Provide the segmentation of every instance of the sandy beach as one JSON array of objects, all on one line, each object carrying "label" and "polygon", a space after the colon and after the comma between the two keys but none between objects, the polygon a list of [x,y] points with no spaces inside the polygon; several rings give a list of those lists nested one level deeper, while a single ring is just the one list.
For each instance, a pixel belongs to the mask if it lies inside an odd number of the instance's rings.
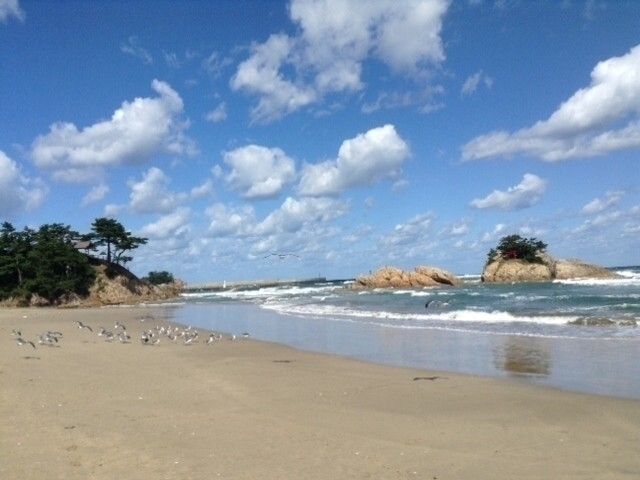
[{"label": "sandy beach", "polygon": [[[140,332],[153,328],[170,326],[159,309],[134,307],[83,309],[0,309],[0,387],[0,479],[206,479],[217,478],[242,479],[414,478],[425,479],[563,479],[567,478],[634,479],[640,477],[640,401],[572,393],[504,380],[374,365],[340,357],[304,352],[278,345],[240,337],[232,341],[228,335],[208,345],[209,332],[199,331],[199,340],[186,346],[181,336],[175,343],[158,333],[158,345],[141,345]],[[108,341],[97,334],[102,326],[113,333],[116,320],[125,325],[132,342]],[[39,345],[37,336],[49,330],[63,333],[58,343]],[[14,329],[33,344],[17,345]],[[92,327],[93,331],[78,328],[76,320]]]}]

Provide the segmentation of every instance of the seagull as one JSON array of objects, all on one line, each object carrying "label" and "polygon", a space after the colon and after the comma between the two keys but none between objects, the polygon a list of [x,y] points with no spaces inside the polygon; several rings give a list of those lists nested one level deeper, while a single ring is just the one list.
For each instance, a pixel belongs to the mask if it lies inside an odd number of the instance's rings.
[{"label": "seagull", "polygon": [[21,336],[21,332],[22,331],[18,330],[13,329],[11,334],[12,336],[16,336],[20,337]]},{"label": "seagull", "polygon": [[190,334],[184,337],[184,343],[185,345],[189,345],[198,341],[198,333],[197,330],[194,334]]},{"label": "seagull", "polygon": [[123,331],[118,334],[119,339],[121,343],[130,343],[131,339],[131,337],[124,331]]},{"label": "seagull", "polygon": [[264,259],[268,258],[272,256],[277,256],[280,260],[284,259],[289,256],[300,258],[298,255],[291,253],[272,253],[262,258]]},{"label": "seagull", "polygon": [[16,341],[16,342],[18,346],[22,346],[28,344],[32,346],[34,350],[36,348],[35,344],[32,341],[26,340],[19,336]]},{"label": "seagull", "polygon": [[80,321],[76,321],[77,324],[79,329],[87,329],[91,332],[93,332],[92,328],[90,326],[83,324],[84,323]]},{"label": "seagull", "polygon": [[54,332],[46,332],[42,334],[40,334],[38,339],[38,343],[42,345],[43,344],[53,345],[54,343],[58,343],[58,338],[57,336],[52,334]]},{"label": "seagull", "polygon": [[430,300],[426,302],[425,307],[426,308],[430,307],[428,306],[435,300]]},{"label": "seagull", "polygon": [[119,328],[121,328],[124,332],[126,329],[126,327],[118,321],[116,321],[114,325],[114,329],[117,330]]}]

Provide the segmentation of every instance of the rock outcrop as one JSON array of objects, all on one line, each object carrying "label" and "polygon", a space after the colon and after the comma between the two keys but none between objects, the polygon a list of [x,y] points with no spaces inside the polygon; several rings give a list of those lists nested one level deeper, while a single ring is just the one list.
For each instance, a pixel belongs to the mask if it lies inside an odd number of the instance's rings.
[{"label": "rock outcrop", "polygon": [[487,264],[482,274],[482,281],[489,283],[538,282],[550,281],[560,279],[587,278],[620,278],[617,274],[607,269],[596,265],[588,264],[582,261],[573,259],[569,260],[555,259],[545,254],[539,255],[543,263],[531,263],[516,259],[507,259],[499,258]]},{"label": "rock outcrop", "polygon": [[177,281],[169,284],[159,285],[153,285],[141,280],[122,266],[107,274],[107,268],[104,264],[95,268],[98,274],[87,298],[79,299],[67,303],[68,305],[89,306],[114,305],[166,300],[178,297],[183,287],[182,282]]},{"label": "rock outcrop", "polygon": [[350,287],[354,289],[395,288],[412,288],[442,286],[453,286],[461,284],[463,282],[450,272],[434,267],[418,266],[412,271],[407,271],[394,267],[384,267],[369,275],[364,275],[358,276]]}]

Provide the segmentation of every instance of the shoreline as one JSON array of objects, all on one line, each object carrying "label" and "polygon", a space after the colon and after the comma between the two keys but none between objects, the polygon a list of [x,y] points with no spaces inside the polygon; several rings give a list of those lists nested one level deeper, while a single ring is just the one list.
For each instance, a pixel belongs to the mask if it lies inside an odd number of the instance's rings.
[{"label": "shoreline", "polygon": [[[329,354],[314,353],[251,338],[225,339],[207,345],[208,332],[201,330],[199,342],[189,345],[161,341],[157,346],[140,345],[139,334],[144,329],[172,323],[164,307],[129,307],[119,308],[41,309],[0,308],[0,375],[1,381],[0,476],[8,478],[236,478],[432,478],[520,479],[592,477],[635,478],[640,467],[635,447],[640,437],[640,401],[575,393],[509,380],[380,365]],[[58,346],[17,346],[11,330],[21,328],[23,336],[34,342],[42,331],[58,330],[64,335]],[[125,325],[132,338],[131,345],[105,341],[97,335],[98,326],[112,327],[117,320]],[[94,327],[94,333],[76,327],[76,319]],[[152,315],[143,322],[138,317]]]}]

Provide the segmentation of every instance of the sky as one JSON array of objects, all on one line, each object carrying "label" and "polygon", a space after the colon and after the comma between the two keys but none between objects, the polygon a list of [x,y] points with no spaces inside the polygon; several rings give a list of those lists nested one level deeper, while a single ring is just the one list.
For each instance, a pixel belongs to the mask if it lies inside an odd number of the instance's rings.
[{"label": "sky", "polygon": [[152,271],[167,271],[189,284],[260,279],[353,278],[387,265],[410,270],[420,265],[439,267],[459,275],[481,273],[489,251],[507,234],[545,241],[549,255],[607,266],[640,265],[640,2],[592,0],[272,0],[182,1],[0,0],[0,219],[20,230],[58,222],[87,234],[96,218],[114,218],[134,235],[149,239],[126,266],[140,277]]}]

